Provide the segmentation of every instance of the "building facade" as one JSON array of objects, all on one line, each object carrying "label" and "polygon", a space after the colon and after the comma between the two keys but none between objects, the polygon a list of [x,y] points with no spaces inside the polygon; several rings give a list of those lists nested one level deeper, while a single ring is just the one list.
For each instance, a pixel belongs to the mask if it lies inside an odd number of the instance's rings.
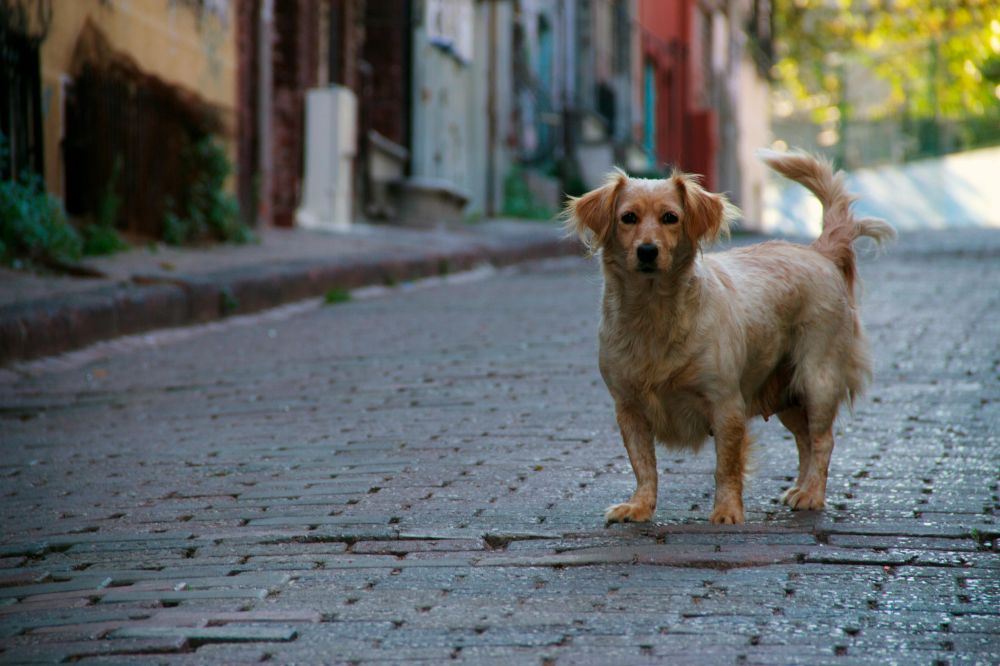
[{"label": "building facade", "polygon": [[27,8],[27,21],[38,31],[39,92],[23,85],[27,111],[16,135],[28,165],[44,175],[48,190],[64,198],[72,214],[98,205],[88,192],[104,190],[117,177],[123,190],[144,192],[125,213],[140,220],[135,230],[153,233],[182,165],[170,156],[180,152],[186,137],[208,135],[221,142],[236,168],[232,183],[244,221],[291,227],[302,204],[306,145],[306,96],[309,89],[342,86],[358,100],[351,217],[373,221],[427,223],[502,215],[546,217],[558,209],[564,197],[596,186],[614,165],[645,176],[666,173],[673,167],[704,174],[708,187],[727,191],[752,221],[758,219],[763,176],[751,150],[768,143],[767,59],[770,34],[770,0],[238,0],[11,0]]},{"label": "building facade", "polygon": [[[126,230],[155,233],[163,218],[164,206],[185,172],[181,154],[193,135],[218,135],[231,156],[236,122],[236,38],[230,5],[224,2],[146,2],[14,0],[5,4],[4,31],[19,30],[35,37],[34,69],[26,59],[18,64],[20,76],[36,76],[37,99],[7,106],[1,130],[16,142],[20,125],[37,124],[40,136],[30,168],[43,176],[48,190],[63,200],[71,215],[97,215],[101,198],[116,190],[123,197],[122,212]],[[33,105],[39,114],[30,120]]]},{"label": "building facade", "polygon": [[671,2],[640,0],[638,15],[641,50],[641,60],[642,138],[643,150],[656,164],[675,166],[686,171],[702,174],[709,189],[725,191],[744,210],[745,224],[756,229],[761,218],[765,170],[752,153],[770,144],[769,79],[771,31],[770,0],[678,0]]}]

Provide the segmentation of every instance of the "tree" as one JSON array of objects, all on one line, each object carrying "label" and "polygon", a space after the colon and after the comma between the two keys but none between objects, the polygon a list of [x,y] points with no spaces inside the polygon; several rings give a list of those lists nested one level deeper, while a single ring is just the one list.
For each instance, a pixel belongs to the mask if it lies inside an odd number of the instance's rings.
[{"label": "tree", "polygon": [[775,0],[776,49],[778,58],[773,73],[776,81],[794,96],[801,108],[813,109],[817,121],[829,117],[833,108],[848,112],[844,90],[853,67],[859,65],[889,85],[889,93],[874,112],[873,117],[903,114],[912,118],[957,118],[998,114],[1000,104],[1000,0]]}]

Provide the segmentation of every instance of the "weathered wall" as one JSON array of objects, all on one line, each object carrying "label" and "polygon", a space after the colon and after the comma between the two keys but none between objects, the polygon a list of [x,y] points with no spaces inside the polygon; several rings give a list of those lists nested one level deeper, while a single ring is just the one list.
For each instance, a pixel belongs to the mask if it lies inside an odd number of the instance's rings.
[{"label": "weathered wall", "polygon": [[[470,1],[448,3],[449,10],[458,12],[453,33],[440,36],[428,24],[427,11],[414,18],[416,25],[413,35],[411,174],[416,177],[442,180],[463,191],[469,198],[466,215],[476,216],[488,211],[487,201],[491,199],[495,205],[503,173],[509,161],[503,147],[507,121],[500,116],[509,114],[513,101],[510,97],[510,3],[474,3]],[[497,21],[495,34],[491,34],[490,11]],[[448,36],[454,36],[454,46],[446,44]]]},{"label": "weathered wall", "polygon": [[[63,166],[60,145],[65,125],[64,113],[65,87],[74,72],[74,55],[80,34],[89,20],[101,31],[113,49],[129,56],[144,71],[193,92],[222,111],[227,127],[234,129],[233,116],[236,104],[236,32],[233,11],[224,3],[215,3],[221,8],[217,11],[199,10],[191,3],[174,0],[64,0],[53,4],[52,21],[47,38],[41,45],[41,64],[46,183],[50,191],[59,196],[64,195]],[[235,154],[232,138],[228,136],[231,154]]]}]

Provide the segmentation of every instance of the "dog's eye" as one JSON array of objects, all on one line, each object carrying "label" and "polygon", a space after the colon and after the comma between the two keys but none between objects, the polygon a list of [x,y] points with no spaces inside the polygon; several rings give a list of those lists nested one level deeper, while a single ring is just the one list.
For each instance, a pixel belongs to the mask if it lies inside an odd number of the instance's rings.
[{"label": "dog's eye", "polygon": [[637,223],[638,219],[635,213],[631,212],[627,212],[622,215],[621,221],[625,224],[629,224],[629,225]]},{"label": "dog's eye", "polygon": [[664,224],[673,224],[677,223],[679,219],[677,214],[673,212],[668,212],[663,215],[661,219]]}]

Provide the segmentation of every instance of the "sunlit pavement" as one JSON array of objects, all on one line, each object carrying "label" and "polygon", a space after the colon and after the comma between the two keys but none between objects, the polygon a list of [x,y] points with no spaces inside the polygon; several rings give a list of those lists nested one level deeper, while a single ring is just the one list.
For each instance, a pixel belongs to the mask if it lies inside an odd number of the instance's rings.
[{"label": "sunlit pavement", "polygon": [[[854,209],[857,214],[890,220],[899,230],[911,232],[973,226],[1000,229],[1000,188],[995,187],[1000,175],[1000,147],[991,147],[900,164],[891,164],[859,169],[846,174],[848,190],[859,197]],[[820,233],[821,204],[806,189],[774,176],[766,191],[767,209],[763,217],[761,229],[767,231],[816,236]]]},{"label": "sunlit pavement", "polygon": [[737,528],[708,525],[713,490],[711,446],[698,456],[660,452],[661,487],[655,524],[603,527],[603,507],[626,498],[634,483],[595,362],[599,283],[595,264],[576,259],[555,260],[424,288],[396,288],[369,298],[169,336],[33,366],[0,384],[0,534],[0,661],[235,662],[364,663],[368,661],[568,664],[653,663],[995,663],[1000,660],[1000,558],[996,520],[1000,451],[1000,232],[971,230],[906,234],[885,256],[862,261],[864,317],[876,357],[876,380],[852,416],[841,415],[825,512],[793,513],[776,500],[796,473],[795,445],[775,422],[757,425],[756,469],[746,494],[747,526]]}]

